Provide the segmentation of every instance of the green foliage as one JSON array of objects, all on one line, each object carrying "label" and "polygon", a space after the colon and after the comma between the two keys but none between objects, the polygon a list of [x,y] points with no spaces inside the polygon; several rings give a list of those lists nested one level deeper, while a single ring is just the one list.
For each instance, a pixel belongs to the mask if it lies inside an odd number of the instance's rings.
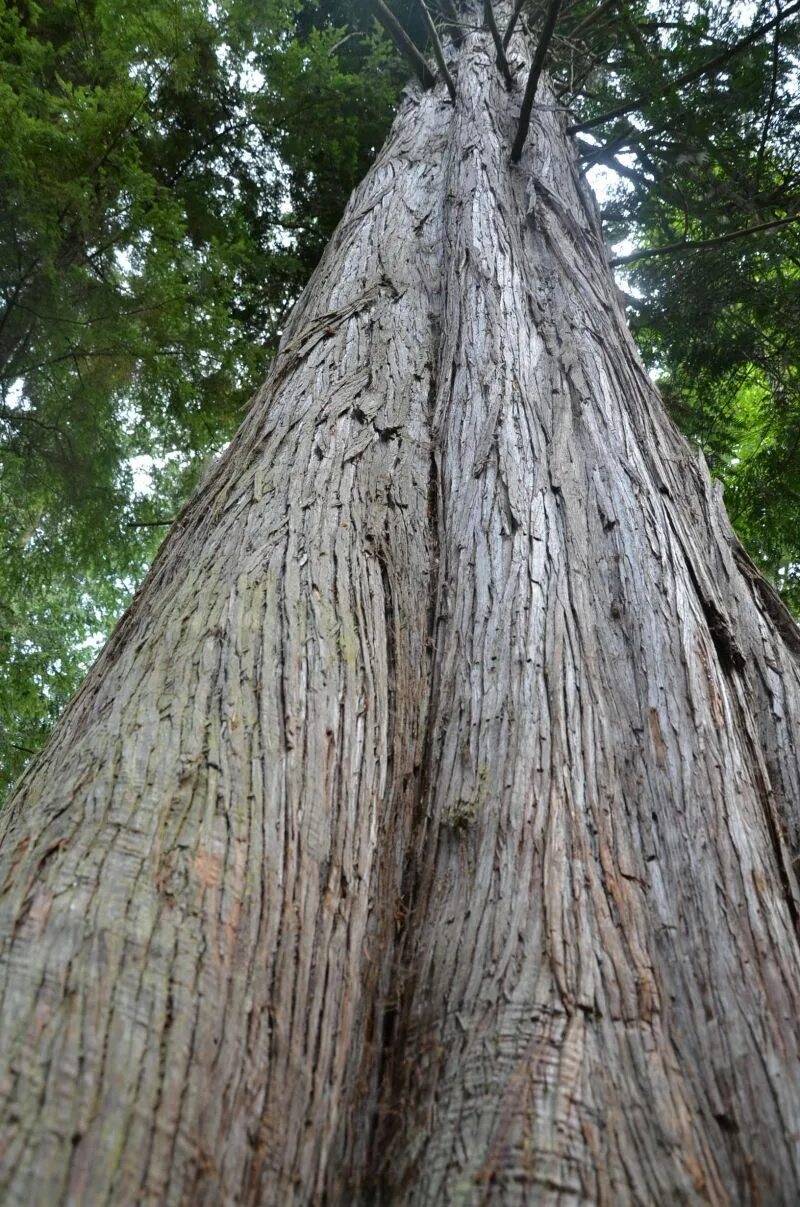
[{"label": "green foliage", "polygon": [[13,779],[79,681],[98,642],[126,602],[166,529],[158,522],[175,514],[204,460],[230,437],[277,344],[282,322],[337,222],[344,201],[383,139],[401,75],[375,36],[349,37],[315,9],[287,0],[225,0],[212,6],[204,0],[0,0],[0,115],[4,144],[0,165],[0,726],[0,786]]}]

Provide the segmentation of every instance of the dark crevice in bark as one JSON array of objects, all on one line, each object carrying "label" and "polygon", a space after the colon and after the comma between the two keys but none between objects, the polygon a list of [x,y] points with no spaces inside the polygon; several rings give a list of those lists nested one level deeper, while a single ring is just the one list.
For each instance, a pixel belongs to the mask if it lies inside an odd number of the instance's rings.
[{"label": "dark crevice in bark", "polygon": [[[405,1108],[402,1092],[405,1074],[398,1067],[398,1054],[405,1049],[401,1033],[402,1011],[415,976],[408,962],[409,938],[416,926],[415,905],[420,867],[420,851],[429,827],[428,814],[432,785],[433,719],[435,712],[438,619],[441,588],[440,556],[442,544],[439,453],[430,428],[431,444],[428,466],[426,521],[429,535],[432,568],[426,612],[425,644],[427,699],[418,703],[426,720],[418,764],[413,768],[412,802],[409,828],[400,883],[389,985],[389,997],[383,1008],[376,1083],[379,1094],[377,1108],[369,1126],[371,1136],[360,1202],[388,1202],[385,1178],[385,1152]],[[428,393],[428,417],[433,419],[438,385],[438,373],[432,368],[438,362],[439,340],[437,335],[431,364]]]},{"label": "dark crevice in bark", "polygon": [[790,612],[775,590],[758,569],[735,537],[731,542],[734,559],[744,577],[749,584],[783,639],[796,657],[800,660],[800,628]]},{"label": "dark crevice in bark", "polygon": [[735,705],[740,731],[744,736],[745,745],[750,759],[751,772],[758,794],[771,842],[783,894],[791,918],[800,953],[800,885],[788,842],[788,836],[784,831],[778,813],[778,804],[771,779],[749,717],[747,704],[739,694],[744,686],[741,682],[735,694]]},{"label": "dark crevice in bark", "polygon": [[729,676],[736,672],[742,672],[747,664],[744,655],[733,637],[729,621],[713,601],[703,595],[689,563],[689,571],[696,589],[714,646],[717,652],[722,668]]},{"label": "dark crevice in bark", "polygon": [[[732,630],[730,619],[715,600],[711,596],[708,589],[704,586],[699,569],[681,534],[678,522],[674,518],[671,510],[667,511],[669,523],[683,555],[684,563],[706,621],[708,630],[722,669],[727,676],[743,672],[746,666],[745,656]],[[662,493],[668,492],[662,488]]]},{"label": "dark crevice in bark", "polygon": [[384,547],[377,555],[382,586],[386,649],[387,691],[387,710],[388,716],[387,731],[386,778],[384,801],[386,807],[393,808],[395,804],[395,747],[398,736],[396,723],[397,709],[398,659],[397,619],[390,568],[386,558],[390,556],[391,538],[387,528],[391,522],[391,511],[387,511],[386,522],[387,530],[384,535]]}]

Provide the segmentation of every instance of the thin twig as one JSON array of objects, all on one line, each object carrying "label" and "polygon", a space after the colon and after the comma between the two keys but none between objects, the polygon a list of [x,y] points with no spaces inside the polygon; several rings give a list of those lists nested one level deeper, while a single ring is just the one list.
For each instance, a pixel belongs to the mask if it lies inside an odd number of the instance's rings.
[{"label": "thin twig", "polygon": [[[578,95],[583,85],[599,65],[606,66],[608,55],[606,51],[596,55],[587,55],[585,63],[581,72],[568,86],[560,89],[557,93],[558,98],[568,94],[574,97]],[[592,94],[584,92],[584,97]]]},{"label": "thin twig", "polygon": [[362,38],[365,36],[364,31],[356,30],[348,33],[344,36],[332,46],[328,49],[328,54],[330,58],[344,45],[349,41],[355,38]]},{"label": "thin twig", "polygon": [[548,48],[555,26],[562,0],[551,0],[549,6],[531,67],[521,108],[518,128],[511,153],[511,159],[514,164],[519,162],[529,129],[531,114],[536,92],[546,57]]},{"label": "thin twig", "polygon": [[779,228],[800,220],[800,210],[799,212],[785,218],[773,220],[723,234],[706,240],[690,241],[683,240],[656,248],[641,249],[622,256],[612,258],[611,265],[618,266],[667,254],[679,254],[685,251],[700,250],[716,246],[757,233]]},{"label": "thin twig", "polygon": [[144,528],[164,526],[170,526],[174,523],[174,519],[161,519],[163,520],[141,521],[128,521],[127,527],[132,528]]},{"label": "thin twig", "polygon": [[425,89],[432,88],[437,80],[425,58],[394,15],[382,0],[373,0],[376,15],[386,31],[395,43],[397,47],[407,60]]},{"label": "thin twig", "polygon": [[610,111],[569,127],[567,132],[572,134],[586,131],[637,110],[662,97],[666,92],[676,90],[703,77],[715,74],[732,58],[757,41],[762,35],[771,31],[782,20],[800,10],[800,0],[796,0],[794,4],[787,8],[777,17],[753,29],[747,36],[696,68],[689,70],[672,80],[668,81],[660,88],[641,95],[632,101],[626,102]]},{"label": "thin twig", "polygon": [[484,18],[493,38],[497,54],[496,62],[504,77],[507,88],[511,90],[513,82],[504,47],[495,18],[491,0],[484,0]]},{"label": "thin twig", "polygon": [[442,47],[435,24],[424,0],[420,0],[421,7],[431,40],[434,55],[440,73],[446,84],[452,102],[455,103],[456,97],[455,85],[446,63]]}]

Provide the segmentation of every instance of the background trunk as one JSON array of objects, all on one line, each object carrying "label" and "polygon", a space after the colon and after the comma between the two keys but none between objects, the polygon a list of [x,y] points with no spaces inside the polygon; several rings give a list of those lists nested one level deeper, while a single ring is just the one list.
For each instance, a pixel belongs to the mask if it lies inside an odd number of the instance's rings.
[{"label": "background trunk", "polygon": [[387,146],[359,190],[286,332],[280,355],[239,436],[177,524],[132,607],[2,819],[2,1182],[6,1203],[543,1202],[795,1202],[798,1185],[798,890],[798,630],[738,547],[707,473],[669,423],[625,329],[592,204],[583,194],[558,111],[539,107],[520,167],[507,163],[522,86],[507,94],[487,35],[470,35],[459,52],[456,107],[443,88],[407,95]]}]

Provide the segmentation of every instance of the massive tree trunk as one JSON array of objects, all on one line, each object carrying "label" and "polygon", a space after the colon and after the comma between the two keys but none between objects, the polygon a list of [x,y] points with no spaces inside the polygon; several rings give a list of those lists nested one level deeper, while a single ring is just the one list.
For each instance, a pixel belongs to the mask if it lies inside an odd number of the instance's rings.
[{"label": "massive tree trunk", "polygon": [[521,165],[508,164],[525,72],[523,40],[512,43],[517,88],[506,92],[488,35],[474,33],[459,47],[455,106],[444,87],[407,93],[387,145],[359,190],[287,329],[280,354],[239,435],[173,530],[129,612],[2,818],[2,1185],[5,1204],[436,1203],[795,1203],[800,1183],[800,958],[796,877],[800,799],[798,630],[740,550],[709,476],[666,417],[625,327],[592,202],[582,188],[559,110],[542,93]]}]

